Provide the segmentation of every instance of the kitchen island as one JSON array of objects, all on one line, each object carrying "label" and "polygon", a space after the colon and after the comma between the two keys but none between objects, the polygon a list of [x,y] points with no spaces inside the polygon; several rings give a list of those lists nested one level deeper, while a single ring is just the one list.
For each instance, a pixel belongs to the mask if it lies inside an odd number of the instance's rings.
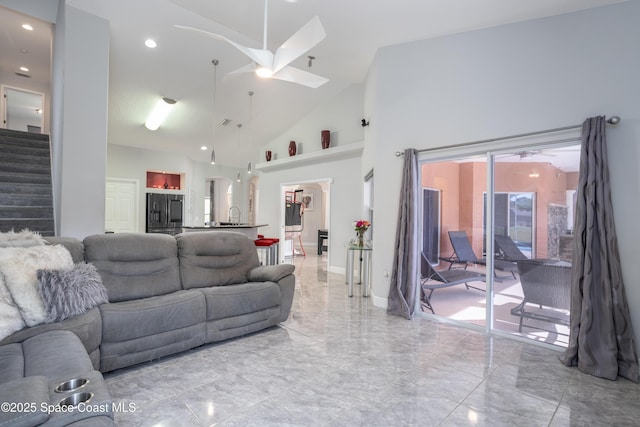
[{"label": "kitchen island", "polygon": [[258,228],[268,226],[268,224],[260,224],[236,223],[222,222],[215,225],[205,226],[182,226],[182,232],[209,231],[233,231],[240,232],[246,235],[253,240],[257,239],[258,232]]}]

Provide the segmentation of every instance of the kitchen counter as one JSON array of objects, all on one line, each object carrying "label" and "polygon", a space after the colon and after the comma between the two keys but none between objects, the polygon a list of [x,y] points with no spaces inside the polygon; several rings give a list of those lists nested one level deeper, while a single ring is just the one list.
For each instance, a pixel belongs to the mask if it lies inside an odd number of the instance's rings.
[{"label": "kitchen counter", "polygon": [[182,226],[182,232],[208,231],[235,231],[243,233],[253,240],[257,239],[257,228],[262,227],[268,226],[268,224],[259,224],[237,223],[230,223],[222,222],[217,225],[213,226]]}]

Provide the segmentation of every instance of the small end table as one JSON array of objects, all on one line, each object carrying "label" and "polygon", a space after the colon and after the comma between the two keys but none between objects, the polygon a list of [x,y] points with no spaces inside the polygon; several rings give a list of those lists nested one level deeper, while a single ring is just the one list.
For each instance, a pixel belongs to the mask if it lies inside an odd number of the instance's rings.
[{"label": "small end table", "polygon": [[354,256],[356,252],[359,252],[360,258],[363,261],[360,280],[362,284],[362,296],[368,297],[370,283],[370,276],[369,272],[371,263],[372,246],[371,242],[365,242],[364,246],[357,245],[357,243],[349,242],[347,246],[347,272],[348,296],[353,297],[353,283],[354,275],[353,271],[354,267]]}]

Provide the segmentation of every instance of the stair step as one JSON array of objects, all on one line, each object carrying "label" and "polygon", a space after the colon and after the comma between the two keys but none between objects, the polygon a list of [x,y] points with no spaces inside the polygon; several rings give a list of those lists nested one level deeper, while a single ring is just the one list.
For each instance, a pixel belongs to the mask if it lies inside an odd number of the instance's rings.
[{"label": "stair step", "polygon": [[25,174],[18,172],[6,172],[0,170],[0,181],[4,183],[19,183],[42,184],[46,184],[51,185],[51,179],[50,175],[38,174]]},{"label": "stair step", "polygon": [[54,221],[52,220],[37,219],[33,220],[17,219],[0,219],[0,232],[17,231],[28,229],[33,232],[37,232],[44,236],[52,236],[55,234],[54,229]]},{"label": "stair step", "polygon": [[25,183],[7,182],[4,180],[0,180],[0,195],[13,195],[17,194],[30,195],[44,195],[51,196],[51,185],[48,183]]},{"label": "stair step", "polygon": [[51,168],[49,164],[44,165],[38,164],[15,163],[7,162],[5,161],[4,156],[0,161],[0,172],[8,172],[28,174],[40,174],[51,175]]},{"label": "stair step", "polygon": [[2,151],[2,162],[5,163],[15,164],[38,165],[50,165],[50,158],[48,152],[46,155],[42,154],[32,155],[34,154],[22,154]]},{"label": "stair step", "polygon": [[30,155],[34,156],[49,157],[50,155],[48,144],[44,144],[43,147],[35,147],[23,144],[23,143],[10,144],[0,141],[0,150],[4,155],[15,154]]},{"label": "stair step", "polygon": [[17,138],[25,140],[44,141],[49,141],[49,135],[40,133],[36,133],[20,131],[8,129],[0,129],[0,138]]},{"label": "stair step", "polygon": [[0,220],[34,219],[46,219],[53,220],[53,209],[50,207],[44,207],[40,206],[36,207],[26,207],[22,206],[16,207],[4,207],[0,206]]},{"label": "stair step", "polygon": [[43,208],[52,206],[52,195],[36,195],[6,194],[0,194],[0,207],[17,207],[21,206],[28,207],[38,207]]}]

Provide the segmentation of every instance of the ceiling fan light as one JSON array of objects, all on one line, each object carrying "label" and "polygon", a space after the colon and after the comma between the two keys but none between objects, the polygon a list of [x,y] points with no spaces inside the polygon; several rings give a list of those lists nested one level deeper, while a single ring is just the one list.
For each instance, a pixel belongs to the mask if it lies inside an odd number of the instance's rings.
[{"label": "ceiling fan light", "polygon": [[273,74],[272,70],[269,69],[265,67],[258,67],[255,72],[257,76],[261,77],[262,78],[271,78]]}]

